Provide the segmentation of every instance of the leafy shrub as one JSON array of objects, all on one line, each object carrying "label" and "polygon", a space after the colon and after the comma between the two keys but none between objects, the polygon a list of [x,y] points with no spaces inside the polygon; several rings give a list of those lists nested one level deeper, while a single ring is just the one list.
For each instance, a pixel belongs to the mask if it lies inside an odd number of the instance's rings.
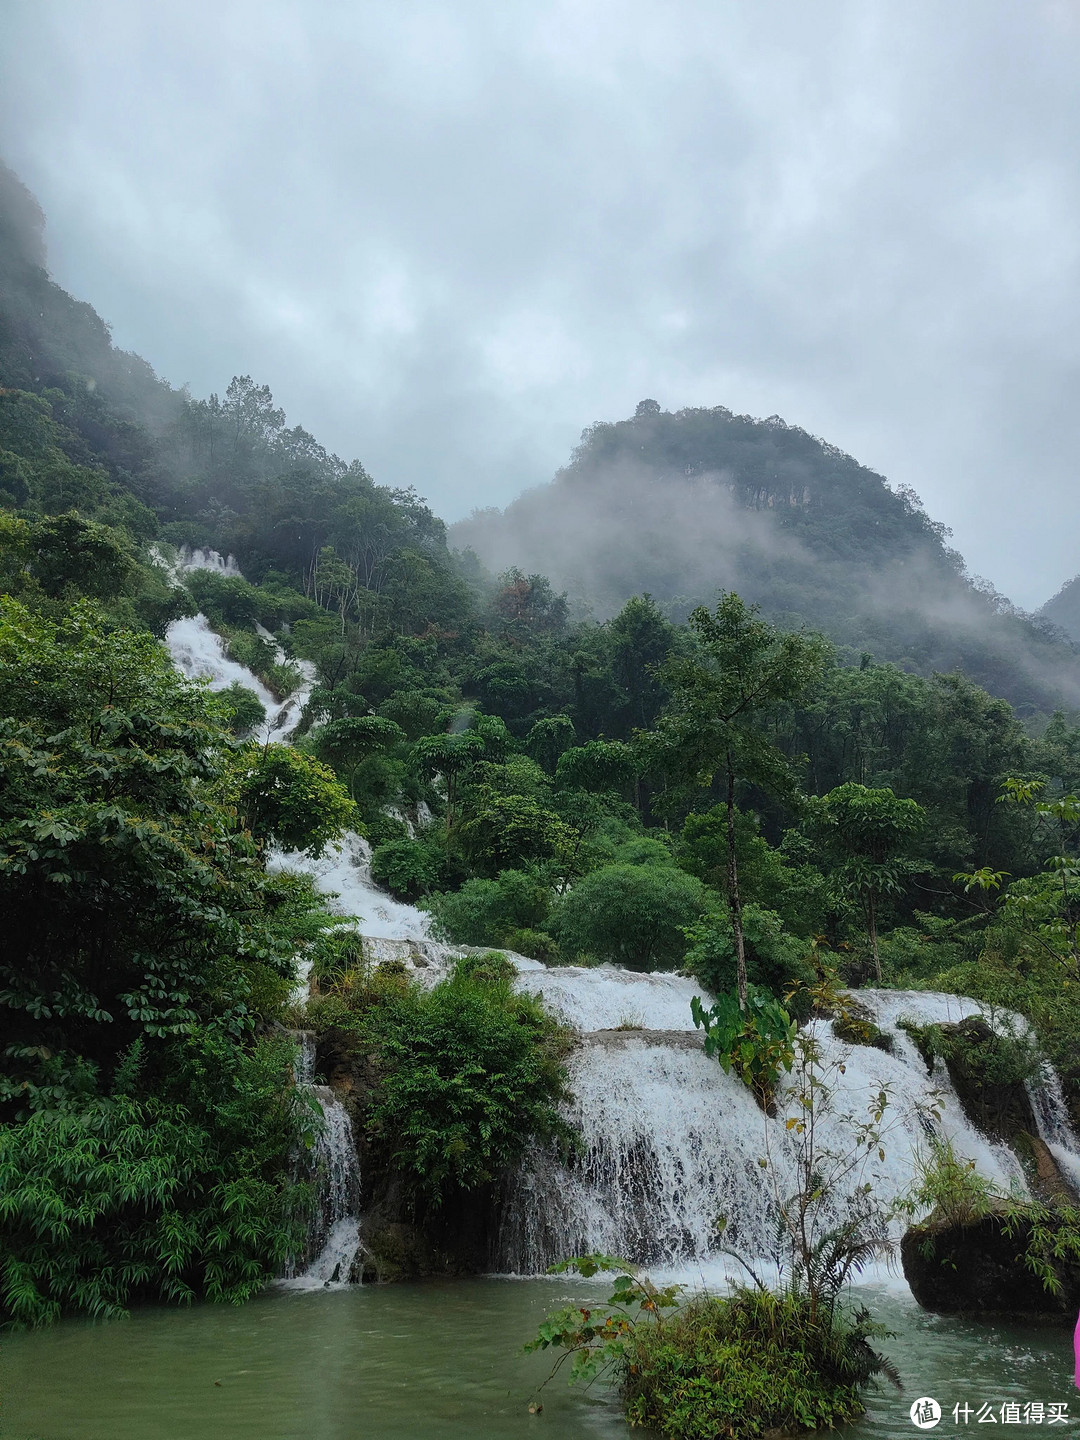
[{"label": "leafy shrub", "polygon": [[266,710],[256,693],[238,682],[234,682],[231,686],[220,692],[219,696],[231,712],[230,727],[233,733],[238,736],[246,735],[264,724],[266,720]]},{"label": "leafy shrub", "polygon": [[[252,1296],[303,1245],[309,1196],[306,1187],[293,1184],[286,1172],[288,1155],[305,1130],[305,1114],[290,1084],[293,1046],[267,1042],[246,1056],[224,1036],[194,1036],[178,1059],[178,1088],[190,1092],[189,1105],[128,1095],[94,1099],[80,1107],[38,1112],[24,1123],[0,1128],[0,1314],[14,1325],[39,1325],[75,1311],[98,1317],[119,1315],[135,1300],[189,1301],[196,1298],[239,1302]],[[126,1067],[133,1080],[138,1052]]]},{"label": "leafy shrub", "polygon": [[888,1364],[869,1342],[885,1333],[861,1308],[848,1317],[840,1312],[812,1317],[807,1299],[746,1288],[725,1298],[705,1296],[688,1301],[667,1325],[637,1325],[626,1356],[625,1407],[631,1424],[651,1427],[674,1440],[711,1440],[827,1429],[854,1419],[863,1412],[862,1394],[877,1374],[890,1373]]},{"label": "leafy shrub", "polygon": [[412,901],[429,892],[437,883],[442,865],[442,854],[436,847],[420,840],[404,838],[386,842],[376,847],[371,856],[371,872],[373,878],[401,900]]},{"label": "leafy shrub", "polygon": [[911,1213],[936,1212],[936,1217],[947,1224],[965,1225],[982,1219],[994,1209],[997,1198],[990,1182],[977,1171],[974,1161],[964,1159],[956,1154],[951,1140],[934,1138],[931,1142],[930,1154],[919,1156],[916,1182],[906,1202]]},{"label": "leafy shrub", "polygon": [[562,900],[553,914],[551,927],[565,956],[589,955],[640,970],[672,968],[680,962],[686,949],[685,928],[693,923],[704,907],[704,889],[701,882],[672,865],[613,864],[584,876]]},{"label": "leafy shrub", "polygon": [[716,1058],[727,1074],[733,1069],[752,1092],[764,1110],[771,1112],[776,1088],[782,1070],[791,1071],[794,1060],[794,1038],[797,1026],[789,1013],[772,994],[758,987],[748,989],[746,1010],[740,1009],[737,991],[721,992],[711,1009],[705,1009],[696,995],[692,1000],[691,1008],[695,1026],[705,1030],[705,1054]]},{"label": "leafy shrub", "polygon": [[509,929],[504,935],[500,943],[513,952],[542,962],[549,965],[560,963],[562,957],[557,943],[551,935],[544,931],[530,928]]},{"label": "leafy shrub", "polygon": [[277,605],[272,597],[238,576],[224,576],[209,570],[192,570],[185,578],[186,587],[212,624],[242,627],[252,627],[257,620],[271,628],[278,620]]},{"label": "leafy shrub", "polygon": [[324,1032],[327,1043],[357,1064],[366,1059],[372,1081],[362,1102],[362,1123],[379,1165],[400,1175],[406,1191],[430,1205],[438,1205],[449,1192],[476,1190],[514,1162],[531,1139],[565,1141],[570,1134],[558,1108],[565,1097],[564,1032],[536,998],[515,992],[510,983],[515,970],[505,956],[491,951],[462,958],[451,976],[426,992],[403,975],[381,982],[378,974],[341,986],[311,1009],[312,1022]]},{"label": "leafy shrub", "polygon": [[863,1412],[862,1393],[882,1373],[899,1384],[894,1369],[868,1342],[887,1333],[863,1309],[815,1308],[806,1295],[757,1289],[738,1289],[724,1299],[702,1294],[680,1303],[680,1286],[655,1287],[648,1278],[629,1274],[623,1262],[595,1254],[552,1266],[553,1273],[575,1268],[587,1278],[601,1271],[618,1271],[607,1305],[569,1306],[548,1316],[526,1350],[562,1349],[552,1375],[570,1358],[570,1381],[590,1381],[607,1371],[619,1383],[630,1425],[646,1427],[673,1440],[751,1440],[770,1432],[787,1434],[830,1428],[857,1417]]},{"label": "leafy shrub", "polygon": [[243,772],[236,790],[238,808],[256,839],[290,850],[306,850],[316,857],[356,819],[356,807],[335,778],[333,771],[313,757],[283,744],[260,748],[247,746]]},{"label": "leafy shrub", "polygon": [[519,870],[504,870],[495,880],[474,878],[469,880],[458,891],[433,894],[425,902],[425,907],[432,913],[436,933],[451,944],[494,945],[509,944],[506,937],[512,930],[531,929],[542,926],[547,914],[550,892],[533,874]]},{"label": "leafy shrub", "polygon": [[[813,979],[813,971],[808,961],[809,943],[784,931],[781,916],[753,903],[742,907],[742,918],[748,982],[780,994]],[[684,930],[689,945],[684,962],[685,968],[708,989],[715,992],[733,989],[737,979],[735,943],[730,913],[727,909],[706,916]]]},{"label": "leafy shrub", "polygon": [[908,1213],[914,1216],[929,1211],[933,1228],[923,1226],[920,1247],[926,1259],[934,1257],[940,1227],[979,1225],[990,1217],[1010,1240],[1019,1241],[1025,1267],[1039,1279],[1048,1295],[1059,1297],[1072,1292],[1076,1267],[1080,1262],[1080,1208],[1072,1204],[1019,1198],[1015,1193],[1001,1194],[975,1169],[975,1162],[957,1155],[950,1140],[934,1140],[929,1156],[921,1156],[916,1181],[905,1202]]}]

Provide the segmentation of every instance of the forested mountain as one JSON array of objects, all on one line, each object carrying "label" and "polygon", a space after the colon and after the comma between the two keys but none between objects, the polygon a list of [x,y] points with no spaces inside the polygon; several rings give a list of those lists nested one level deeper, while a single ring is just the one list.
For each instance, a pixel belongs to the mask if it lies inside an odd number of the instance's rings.
[{"label": "forested mountain", "polygon": [[820,628],[856,659],[864,651],[922,674],[958,669],[1025,710],[1080,702],[1080,660],[1068,639],[1046,620],[1025,616],[984,582],[968,577],[944,527],[928,518],[913,491],[895,488],[843,452],[779,418],[755,420],[720,407],[666,412],[647,399],[630,420],[590,426],[568,464],[549,485],[525,493],[503,511],[480,511],[452,528],[453,544],[471,547],[489,567],[542,568],[586,612],[602,618],[615,612],[632,593],[649,592],[675,620],[722,589],[735,589],[779,624]]}]

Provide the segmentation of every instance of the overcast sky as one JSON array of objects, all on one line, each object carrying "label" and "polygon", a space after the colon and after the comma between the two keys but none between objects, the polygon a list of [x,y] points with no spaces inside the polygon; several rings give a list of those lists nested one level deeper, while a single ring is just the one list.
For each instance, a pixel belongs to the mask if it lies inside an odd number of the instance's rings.
[{"label": "overcast sky", "polygon": [[920,494],[976,570],[1025,605],[1038,605],[1080,568],[1080,403],[1080,0],[274,0],[2,0],[0,151],[44,205],[54,276],[113,323],[115,339],[199,394],[223,390],[235,372],[268,382],[290,418],[388,484],[413,484],[449,520],[551,477],[589,422],[624,417],[647,395],[669,408],[718,404],[803,425]]}]

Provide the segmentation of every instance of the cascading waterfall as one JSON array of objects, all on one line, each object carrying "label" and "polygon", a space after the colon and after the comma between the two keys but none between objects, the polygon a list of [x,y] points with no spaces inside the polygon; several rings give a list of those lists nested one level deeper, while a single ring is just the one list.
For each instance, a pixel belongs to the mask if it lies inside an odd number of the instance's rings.
[{"label": "cascading waterfall", "polygon": [[[206,680],[212,690],[221,690],[238,683],[253,691],[267,712],[261,738],[284,741],[294,732],[299,723],[315,680],[315,667],[310,661],[289,661],[302,675],[302,683],[285,700],[280,700],[246,667],[227,657],[225,640],[212,629],[205,615],[201,614],[172,621],[167,628],[165,642],[176,667],[189,678]],[[242,578],[233,556],[223,557],[216,551],[183,548],[175,561],[166,560],[159,551],[154,554],[155,561],[166,569],[175,585],[183,585],[183,574],[198,570],[209,570],[226,577]],[[277,663],[284,663],[288,658],[269,631],[257,625],[258,632],[274,646]]]},{"label": "cascading waterfall", "polygon": [[426,941],[430,935],[430,917],[413,906],[394,900],[374,883],[370,870],[371,848],[367,840],[349,832],[339,844],[330,846],[322,857],[315,859],[303,853],[275,851],[269,860],[270,868],[299,871],[311,875],[322,892],[339,897],[331,904],[339,913],[356,917],[366,937]]},{"label": "cascading waterfall", "polygon": [[315,1042],[311,1032],[297,1032],[299,1056],[295,1071],[296,1084],[306,1088],[317,1098],[323,1113],[323,1125],[309,1158],[310,1171],[321,1195],[313,1217],[307,1246],[311,1258],[303,1270],[286,1282],[297,1288],[313,1288],[348,1283],[360,1241],[360,1171],[351,1122],[345,1107],[329,1087],[314,1084]]},{"label": "cascading waterfall", "polygon": [[[784,1122],[795,1113],[788,1082],[780,1087],[777,1118],[767,1120],[744,1085],[705,1055],[690,1016],[689,1000],[701,988],[679,977],[630,975],[607,969],[522,974],[520,986],[538,993],[584,1033],[570,1061],[572,1117],[582,1136],[581,1153],[567,1159],[536,1149],[509,1184],[497,1254],[499,1269],[534,1274],[567,1255],[600,1251],[663,1267],[722,1266],[724,1248],[765,1258],[771,1251],[776,1201],[795,1190],[795,1140]],[[869,1150],[857,1176],[884,1206],[908,1193],[931,1136],[946,1139],[995,1186],[1027,1193],[1023,1170],[1009,1147],[990,1140],[969,1122],[943,1065],[931,1074],[898,1020],[922,1024],[955,1021],[983,1011],[975,1001],[934,993],[861,990],[858,998],[892,1042],[892,1053],[840,1041],[826,1020],[811,1025],[835,1094],[828,1112],[819,1118],[819,1143],[838,1154],[851,1148],[853,1120],[866,1120],[869,1102],[883,1088],[890,1094],[880,1149]],[[1031,1084],[1040,1136],[1056,1150],[1076,1147],[1058,1090],[1041,1081]],[[727,1221],[722,1240],[716,1226],[720,1215]]]},{"label": "cascading waterfall", "polygon": [[[722,1244],[763,1257],[770,1253],[775,1199],[794,1188],[795,1143],[785,1124],[793,1104],[782,1083],[775,1118],[766,1120],[745,1086],[704,1054],[689,1003],[702,987],[682,976],[625,972],[613,967],[553,969],[513,955],[519,988],[536,994],[578,1034],[568,1063],[572,1120],[582,1136],[580,1152],[568,1158],[535,1147],[508,1183],[495,1260],[502,1271],[532,1274],[569,1255],[600,1251],[663,1267],[715,1267],[722,1250],[717,1218],[727,1220]],[[853,1117],[865,1120],[870,1097],[885,1088],[890,1097],[881,1149],[870,1153],[860,1176],[884,1205],[907,1193],[931,1138],[946,1139],[996,1187],[1026,1192],[1024,1174],[1015,1154],[971,1125],[942,1063],[928,1076],[925,1063],[899,1022],[950,1023],[987,1011],[971,999],[934,993],[862,990],[859,999],[891,1044],[891,1052],[840,1041],[825,1020],[812,1026],[836,1088],[830,1113],[820,1121],[826,1148],[850,1149]],[[310,873],[340,913],[356,917],[370,961],[399,961],[425,986],[445,977],[461,950],[431,940],[428,915],[381,892],[372,879],[368,842],[351,834],[319,860],[277,852],[269,863]],[[359,1247],[360,1175],[348,1112],[330,1089],[314,1085],[312,1037],[306,1036],[296,1082],[313,1087],[326,1121],[312,1159],[324,1195],[311,1237],[309,1266],[289,1283],[308,1286],[347,1282]],[[222,689],[237,680],[256,692],[268,710],[270,738],[285,739],[297,725],[314,676],[308,666],[303,689],[280,705],[246,668],[227,659],[222,641],[201,616],[170,625],[167,642],[177,667]],[[1072,1130],[1056,1073],[1047,1065],[1027,1086],[1038,1131],[1069,1181],[1080,1193],[1080,1143]],[[200,567],[239,576],[233,558],[201,551],[182,553],[173,574]]]}]

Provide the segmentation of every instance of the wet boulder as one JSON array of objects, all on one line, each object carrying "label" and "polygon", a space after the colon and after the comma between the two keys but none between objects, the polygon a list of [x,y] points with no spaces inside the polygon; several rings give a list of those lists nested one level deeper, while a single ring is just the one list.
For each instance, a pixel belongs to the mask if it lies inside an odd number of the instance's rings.
[{"label": "wet boulder", "polygon": [[1028,1261],[1033,1222],[1013,1209],[992,1213],[963,1222],[945,1220],[933,1213],[924,1223],[910,1227],[901,1241],[902,1270],[918,1304],[936,1313],[1046,1319],[1072,1323],[1080,1306],[1080,1264],[1060,1259],[1054,1267],[1061,1288],[1055,1295]]}]

